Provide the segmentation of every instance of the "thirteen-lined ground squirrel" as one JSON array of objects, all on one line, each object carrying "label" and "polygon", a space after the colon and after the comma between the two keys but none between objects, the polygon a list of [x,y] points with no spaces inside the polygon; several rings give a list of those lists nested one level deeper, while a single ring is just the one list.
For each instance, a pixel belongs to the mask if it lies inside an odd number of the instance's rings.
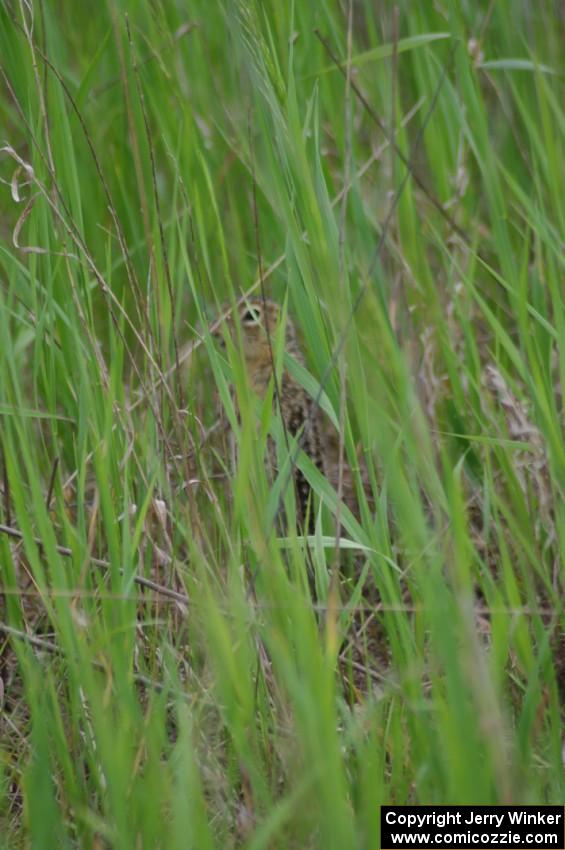
[{"label": "thirteen-lined ground squirrel", "polygon": [[[300,446],[333,487],[338,491],[339,463],[339,437],[329,418],[291,373],[288,368],[284,368],[275,390],[280,397],[280,412],[290,443],[300,434]],[[388,662],[387,642],[378,611],[378,594],[371,577],[367,576],[362,595],[362,603],[350,622],[340,656],[340,665],[345,678],[357,693],[366,689],[369,681],[379,681]],[[273,375],[273,364],[283,318],[281,308],[273,301],[254,298],[245,300],[238,310],[242,349],[250,387],[260,399],[265,399]],[[309,484],[301,471],[295,466],[293,471],[299,523],[308,534],[313,532],[315,519]],[[344,459],[341,486],[343,503],[353,512],[359,514],[354,482],[350,468]],[[284,350],[300,364],[305,363],[293,321],[286,319]],[[349,582],[344,575],[343,591],[348,598],[360,576],[363,557],[356,554]],[[226,320],[228,332],[237,346],[236,321],[232,317]],[[270,462],[276,467],[276,448],[272,439],[269,446]],[[216,337],[223,343],[223,330],[219,329]],[[277,406],[276,394],[272,403]],[[310,584],[314,596],[316,588]]]},{"label": "thirteen-lined ground squirrel", "polygon": [[[337,490],[339,467],[339,440],[329,421],[321,409],[308,394],[287,368],[283,368],[281,378],[275,387],[274,402],[275,407],[280,406],[280,413],[289,444],[300,434],[300,446]],[[239,309],[239,322],[241,330],[241,340],[250,387],[261,400],[265,397],[272,377],[276,343],[282,318],[281,308],[274,301],[258,298],[249,298]],[[310,497],[311,493],[309,484],[301,471],[295,464],[293,474],[297,503],[298,518],[302,524],[309,515],[308,530],[313,531],[313,515]],[[301,364],[305,362],[299,346],[295,326],[287,317],[285,329],[285,351]],[[354,487],[351,474],[345,463],[342,473],[342,493],[345,503],[350,507],[354,507],[355,499]],[[237,338],[234,319],[230,317],[227,321],[227,327],[235,342]],[[274,443],[271,439],[269,446],[270,461],[276,469],[276,452]],[[221,328],[216,337],[223,341]]]}]

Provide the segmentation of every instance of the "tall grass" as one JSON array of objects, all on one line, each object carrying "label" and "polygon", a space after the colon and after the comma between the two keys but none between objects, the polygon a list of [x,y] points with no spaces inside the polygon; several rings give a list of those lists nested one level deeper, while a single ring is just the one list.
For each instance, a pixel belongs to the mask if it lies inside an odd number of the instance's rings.
[{"label": "tall grass", "polygon": [[[565,462],[562,388],[565,382],[562,24],[556,3],[507,0],[491,3],[287,3],[115,0],[99,5],[12,1],[0,8],[1,122],[0,368],[2,737],[0,743],[1,846],[155,848],[377,847],[380,803],[560,802],[564,797],[559,689],[565,690],[563,587]],[[360,517],[352,515],[298,447],[280,441],[281,471],[273,487],[263,468],[267,435],[280,429],[268,398],[261,407],[250,395],[238,345],[223,353],[207,330],[221,309],[251,290],[280,301],[299,330],[308,366],[297,377],[341,427],[346,461],[370,477],[370,489],[358,482]],[[353,663],[346,645],[356,614],[378,618],[389,664],[370,654]],[[306,545],[294,520],[290,465],[296,462],[313,485],[316,532]],[[367,687],[354,686],[353,664],[367,674]],[[228,423],[237,445],[236,464],[229,449]],[[338,528],[346,546],[336,560]]]}]

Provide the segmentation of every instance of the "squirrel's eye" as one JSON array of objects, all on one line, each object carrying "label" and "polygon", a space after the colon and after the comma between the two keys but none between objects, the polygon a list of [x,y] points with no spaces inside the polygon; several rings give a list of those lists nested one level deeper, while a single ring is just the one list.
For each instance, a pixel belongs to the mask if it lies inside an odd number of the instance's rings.
[{"label": "squirrel's eye", "polygon": [[255,308],[247,308],[241,316],[241,320],[244,324],[249,325],[254,325],[259,323],[260,319],[260,311]]}]

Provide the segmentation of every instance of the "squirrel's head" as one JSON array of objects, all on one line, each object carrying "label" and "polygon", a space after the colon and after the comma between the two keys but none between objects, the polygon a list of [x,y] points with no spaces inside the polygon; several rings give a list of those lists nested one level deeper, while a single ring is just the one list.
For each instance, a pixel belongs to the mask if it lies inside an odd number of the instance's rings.
[{"label": "squirrel's head", "polygon": [[[281,307],[270,299],[256,298],[247,298],[238,308],[237,320],[231,314],[219,328],[215,336],[222,347],[225,343],[224,332],[229,333],[233,341],[237,345],[236,322],[239,323],[243,351],[251,386],[258,394],[262,394],[266,389],[272,373],[272,360],[276,346],[282,315]],[[285,349],[295,356],[299,355],[294,325],[287,317],[285,331]]]}]

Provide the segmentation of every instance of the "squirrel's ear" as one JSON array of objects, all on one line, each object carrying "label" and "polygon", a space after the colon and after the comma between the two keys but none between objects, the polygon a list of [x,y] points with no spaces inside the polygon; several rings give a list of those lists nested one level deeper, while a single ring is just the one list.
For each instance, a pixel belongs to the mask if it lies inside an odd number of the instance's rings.
[{"label": "squirrel's ear", "polygon": [[259,324],[261,320],[262,316],[262,312],[260,306],[245,306],[240,315],[241,322],[247,326],[251,326]]}]

